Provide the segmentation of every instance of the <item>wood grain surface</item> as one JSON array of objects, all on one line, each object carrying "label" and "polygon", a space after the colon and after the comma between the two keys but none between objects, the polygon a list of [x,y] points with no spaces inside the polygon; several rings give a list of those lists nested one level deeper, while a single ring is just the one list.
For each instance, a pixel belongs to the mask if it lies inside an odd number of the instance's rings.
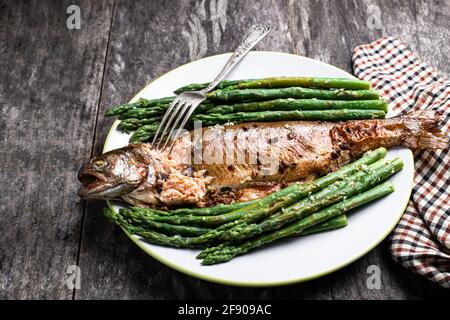
[{"label": "wood grain surface", "polygon": [[[180,65],[205,56],[231,51],[237,46],[243,33],[252,23],[263,22],[272,25],[273,31],[256,49],[296,53],[327,62],[351,72],[351,55],[354,47],[387,35],[398,36],[422,58],[443,72],[450,73],[448,58],[450,31],[450,0],[430,1],[423,0],[397,1],[370,0],[322,1],[267,0],[255,1],[222,0],[144,1],[107,0],[99,1],[12,1],[0,1],[0,140],[1,192],[2,196],[0,222],[0,299],[30,298],[65,299],[391,299],[448,298],[448,292],[394,263],[389,255],[386,241],[364,257],[342,270],[310,282],[275,288],[244,288],[223,286],[192,278],[166,267],[147,255],[131,242],[121,230],[107,221],[101,214],[103,203],[80,201],[76,194],[78,187],[76,173],[80,164],[94,154],[100,153],[112,120],[102,115],[109,106],[127,101],[151,80]],[[81,12],[81,29],[69,30],[66,25],[68,5],[79,5]],[[380,290],[367,288],[367,268],[370,264],[380,266],[382,283]],[[81,272],[81,289],[69,289],[66,284],[68,278],[67,267],[78,265]]]},{"label": "wood grain surface", "polygon": [[73,291],[66,286],[67,268],[71,265],[76,265],[79,251],[79,238],[84,204],[75,197],[78,188],[75,175],[81,161],[90,158],[104,66],[113,4],[105,1],[83,1],[78,4],[84,9],[83,23],[91,26],[77,30],[68,30],[66,26],[66,9],[72,1],[52,2],[2,1],[0,6],[0,59],[1,63],[0,84],[0,148],[1,184],[0,223],[0,298],[46,298],[69,299],[73,298]]}]

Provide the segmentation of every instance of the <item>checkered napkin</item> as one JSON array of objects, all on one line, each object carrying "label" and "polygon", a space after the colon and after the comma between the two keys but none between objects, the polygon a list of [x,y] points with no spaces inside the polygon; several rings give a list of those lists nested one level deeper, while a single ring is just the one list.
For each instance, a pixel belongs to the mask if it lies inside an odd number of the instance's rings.
[{"label": "checkered napkin", "polygon": [[[411,198],[404,215],[391,236],[390,250],[393,258],[407,268],[412,270],[445,287],[450,288],[450,151],[432,150],[415,153],[415,167],[416,173]],[[388,101],[393,115],[414,110],[442,110],[444,118],[442,129],[448,137],[450,133],[450,82],[448,78],[420,60],[401,42],[397,39],[389,37],[380,39],[368,45],[363,45],[356,48],[352,59],[354,72],[357,77],[370,81],[375,89],[379,90],[382,96]]]}]

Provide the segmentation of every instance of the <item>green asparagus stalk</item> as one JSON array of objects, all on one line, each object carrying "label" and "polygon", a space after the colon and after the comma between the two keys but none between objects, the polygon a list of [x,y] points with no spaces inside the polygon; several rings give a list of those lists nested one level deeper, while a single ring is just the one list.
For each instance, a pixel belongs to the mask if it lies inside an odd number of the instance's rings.
[{"label": "green asparagus stalk", "polygon": [[328,121],[338,121],[364,119],[379,119],[385,117],[385,112],[381,110],[365,110],[340,109],[336,110],[311,110],[303,111],[299,110],[285,111],[272,111],[250,112],[242,112],[227,114],[205,114],[197,115],[192,118],[195,121],[202,121],[203,125],[211,126],[220,123],[222,124],[230,122],[235,124],[244,122],[263,121],[296,121],[305,120]]},{"label": "green asparagus stalk", "polygon": [[155,124],[144,125],[141,127],[139,127],[129,139],[130,143],[134,143],[145,142],[149,141],[154,135],[155,134],[158,127],[159,123],[155,123]]},{"label": "green asparagus stalk", "polygon": [[341,89],[333,90],[324,90],[296,87],[291,87],[287,88],[263,89],[222,90],[217,90],[207,94],[207,97],[213,100],[224,101],[236,101],[243,102],[265,100],[269,100],[289,98],[302,99],[311,99],[313,98],[325,100],[374,100],[379,99],[379,92],[372,90],[345,90]]},{"label": "green asparagus stalk", "polygon": [[134,225],[140,226],[171,235],[192,236],[198,236],[206,233],[212,229],[207,228],[192,226],[187,226],[173,225],[165,223],[158,222],[147,219],[137,211],[128,209],[120,209],[119,214],[123,216],[128,222]]},{"label": "green asparagus stalk", "polygon": [[161,117],[152,117],[154,118],[138,119],[129,119],[121,120],[121,121],[118,126],[118,129],[123,130],[135,130],[143,126],[148,125],[152,125],[154,124],[159,125],[160,121],[161,121]]},{"label": "green asparagus stalk", "polygon": [[[182,237],[178,236],[173,236],[171,237],[159,232],[151,230],[145,227],[134,225],[128,222],[123,216],[109,208],[105,207],[103,211],[105,215],[114,223],[123,228],[126,232],[140,236],[149,242],[160,245],[165,246],[188,248],[196,249],[205,247],[205,245],[199,244],[189,244],[183,243],[183,245],[178,245],[182,243],[174,240]],[[306,230],[300,235],[304,235],[327,231],[343,227],[347,225],[347,220],[345,216],[342,217],[337,217],[316,226],[314,226]]]},{"label": "green asparagus stalk", "polygon": [[129,206],[128,210],[133,210],[139,214],[152,216],[156,215],[165,216],[179,216],[183,215],[204,216],[215,216],[234,211],[247,206],[255,203],[260,200],[251,200],[251,201],[231,203],[229,204],[219,204],[211,207],[197,208],[182,208],[171,210],[166,211],[152,208],[130,207]]},{"label": "green asparagus stalk", "polygon": [[[132,103],[128,103],[110,108],[105,114],[107,116],[120,116],[120,119],[137,118],[142,119],[154,114],[157,115],[161,115],[167,110],[174,98],[175,97],[164,97],[166,98],[154,99],[146,99],[142,98],[137,101]],[[208,100],[204,100],[196,109],[195,113],[203,112],[214,106],[214,103]]]},{"label": "green asparagus stalk", "polygon": [[[347,226],[348,224],[347,216],[344,213],[335,217],[329,219],[316,225],[314,225],[300,232],[298,235],[294,234],[291,236],[304,236],[317,233],[333,230]],[[202,250],[196,257],[196,259],[203,259],[210,254],[217,251],[222,249],[228,244],[223,243],[217,246],[209,247]]]},{"label": "green asparagus stalk", "polygon": [[286,99],[281,99],[265,101],[242,103],[227,105],[221,105],[215,106],[206,111],[207,114],[225,114],[241,112],[279,111],[302,110],[315,110],[352,109],[375,110],[381,110],[387,113],[387,102],[383,100],[353,100],[349,101],[341,100],[329,100],[307,99],[293,99],[290,98]]},{"label": "green asparagus stalk", "polygon": [[[371,85],[370,82],[356,79],[336,78],[297,77],[273,77],[271,78],[236,80],[225,80],[220,82],[217,88],[218,89],[236,90],[234,89],[264,88],[297,87],[333,88],[338,88],[356,90],[370,89]],[[200,90],[206,88],[209,83],[205,83],[199,84],[195,83],[180,88],[175,91],[176,94],[186,91],[195,90]]]},{"label": "green asparagus stalk", "polygon": [[322,232],[329,231],[344,227],[348,225],[348,220],[346,214],[341,214],[337,216],[330,218],[330,219],[307,228],[300,232],[298,235],[303,236]]},{"label": "green asparagus stalk", "polygon": [[[175,95],[186,91],[194,91],[201,90],[205,88],[210,84],[208,83],[194,83],[187,85],[180,88],[174,91]],[[223,80],[217,85],[216,89],[221,89],[234,85],[241,83],[243,81],[251,81],[249,80]]]},{"label": "green asparagus stalk", "polygon": [[137,235],[141,237],[150,243],[168,247],[197,249],[205,247],[205,244],[199,244],[191,243],[184,238],[178,235],[173,236],[169,236],[150,230],[146,229],[142,229],[136,230],[131,229],[128,233]]},{"label": "green asparagus stalk", "polygon": [[[369,166],[368,173],[360,175],[357,180],[346,181],[344,187],[339,187],[340,181],[306,199],[291,206],[283,209],[283,214],[274,217],[270,217],[260,223],[245,224],[241,224],[233,228],[222,233],[218,239],[228,241],[237,241],[246,239],[265,232],[278,229],[284,225],[300,219],[322,208],[364,191],[376,185],[381,181],[387,178],[399,170],[403,167],[403,162],[399,157],[393,160],[385,163],[381,160]],[[335,186],[337,187],[333,192],[332,188]],[[358,174],[353,175],[358,177]]]},{"label": "green asparagus stalk", "polygon": [[164,113],[167,108],[164,106],[165,107],[157,106],[159,107],[146,108],[142,108],[132,109],[125,112],[119,115],[119,119],[140,119],[138,120],[153,118],[157,118],[161,119],[161,117]]},{"label": "green asparagus stalk", "polygon": [[138,129],[144,126],[151,125],[153,125],[149,127],[145,127],[154,130],[155,126],[155,125],[159,125],[161,119],[159,116],[158,118],[138,119],[127,119],[123,120],[119,123],[117,128],[121,131],[123,132],[130,133],[133,131]]},{"label": "green asparagus stalk", "polygon": [[[196,114],[191,119],[190,124],[194,121],[202,121],[203,125],[210,126],[218,124],[231,123],[238,124],[238,123],[258,121],[268,121],[266,122],[277,121],[313,120],[320,121],[339,121],[365,119],[379,119],[385,117],[385,112],[380,110],[367,110],[345,109],[337,110],[312,110],[302,111],[298,110],[288,111],[273,111],[251,112],[242,112],[226,114]],[[117,128],[123,132],[130,133],[135,130],[135,132],[130,139],[130,143],[148,142],[155,134],[161,118],[149,118],[147,119],[126,119],[121,121]]]},{"label": "green asparagus stalk", "polygon": [[354,174],[363,167],[373,163],[384,157],[387,152],[385,148],[379,148],[365,154],[358,160],[341,168],[338,170],[314,181],[301,184],[294,184],[288,187],[273,193],[249,205],[236,210],[221,215],[213,216],[197,216],[193,215],[175,216],[164,216],[154,215],[144,209],[140,210],[141,214],[146,215],[147,218],[156,221],[180,225],[188,225],[215,226],[242,219],[249,221],[254,221],[270,214],[289,203],[294,202],[312,193],[325,188],[336,182]]},{"label": "green asparagus stalk", "polygon": [[[130,223],[120,214],[116,212],[108,207],[105,207],[103,210],[104,215],[112,222],[118,225],[128,233],[140,236],[148,241],[148,242],[164,246],[178,247],[189,248],[200,248],[199,245],[187,243],[183,241],[182,242],[176,241],[179,239],[185,239],[178,235],[173,236],[169,236],[155,231],[150,230],[141,226],[137,226]],[[177,245],[179,244],[184,244],[181,246]]]},{"label": "green asparagus stalk", "polygon": [[248,89],[261,88],[273,88],[296,87],[325,88],[328,89],[339,89],[362,90],[366,90],[371,88],[370,82],[356,79],[336,78],[327,78],[305,77],[277,77],[273,78],[259,79],[247,81],[243,81],[237,84],[226,86],[226,90]]},{"label": "green asparagus stalk", "polygon": [[256,203],[259,200],[252,200],[250,201],[233,203],[229,204],[219,204],[211,207],[199,208],[183,208],[167,211],[162,215],[171,215],[169,216],[178,215],[183,215],[206,216],[215,216],[219,215],[240,209],[249,205]]},{"label": "green asparagus stalk", "polygon": [[167,105],[171,103],[173,101],[174,97],[164,97],[166,98],[154,99],[150,100],[142,98],[135,102],[123,104],[121,105],[115,106],[109,109],[105,114],[107,116],[116,116],[126,112],[130,110],[141,108],[145,108],[156,107],[163,105]]},{"label": "green asparagus stalk", "polygon": [[330,207],[315,213],[307,217],[281,229],[255,238],[240,244],[234,245],[226,245],[217,250],[211,252],[203,259],[202,264],[207,265],[215,264],[228,261],[238,255],[241,255],[253,249],[273,242],[279,239],[290,237],[294,235],[298,235],[312,226],[316,225],[321,222],[349,211],[357,207],[384,196],[394,191],[392,182],[386,182],[369,190],[338,203]]},{"label": "green asparagus stalk", "polygon": [[[381,110],[336,109],[338,110],[311,110],[303,111],[299,110],[285,111],[242,112],[226,114],[198,114],[193,116],[190,122],[197,121],[201,121],[204,125],[209,126],[226,123],[238,123],[256,121],[283,121],[306,120],[329,121],[336,121],[364,119],[377,119],[385,117],[385,112]],[[134,130],[137,130],[130,139],[132,143],[149,141],[155,133],[160,120],[160,118],[151,118],[147,119],[130,119],[122,120],[118,127],[119,130],[129,133]]]},{"label": "green asparagus stalk", "polygon": [[126,119],[128,120],[123,120],[118,124],[117,129],[120,130],[120,131],[128,134],[136,130],[139,126],[138,124],[139,120],[137,119]]}]

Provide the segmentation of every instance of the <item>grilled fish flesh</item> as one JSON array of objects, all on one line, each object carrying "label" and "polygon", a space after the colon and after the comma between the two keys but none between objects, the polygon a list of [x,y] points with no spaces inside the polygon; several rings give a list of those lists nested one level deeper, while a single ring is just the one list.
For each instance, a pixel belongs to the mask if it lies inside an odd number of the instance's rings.
[{"label": "grilled fish flesh", "polygon": [[426,111],[406,114],[398,117],[381,120],[358,120],[342,122],[318,122],[306,121],[255,123],[210,127],[188,133],[179,138],[170,154],[156,150],[149,143],[131,144],[125,147],[108,152],[91,160],[80,168],[78,178],[83,185],[79,193],[80,197],[86,198],[122,200],[133,205],[145,207],[168,208],[183,206],[211,206],[218,203],[227,203],[260,198],[293,182],[311,180],[335,170],[361,156],[364,152],[381,147],[405,146],[413,150],[428,149],[448,149],[448,139],[438,128],[442,115],[435,111]]}]

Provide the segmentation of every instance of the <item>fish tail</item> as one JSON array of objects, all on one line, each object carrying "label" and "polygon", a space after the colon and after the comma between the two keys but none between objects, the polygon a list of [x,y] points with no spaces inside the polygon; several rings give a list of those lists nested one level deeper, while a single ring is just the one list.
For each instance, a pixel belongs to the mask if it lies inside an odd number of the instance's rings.
[{"label": "fish tail", "polygon": [[397,119],[402,122],[406,130],[404,140],[404,145],[413,149],[447,149],[449,146],[449,139],[439,128],[443,120],[443,115],[442,111],[430,110],[425,111],[415,111],[404,114],[392,119],[392,120]]},{"label": "fish tail", "polygon": [[443,118],[441,111],[417,111],[411,112],[395,117],[387,119],[365,120],[356,120],[338,124],[334,126],[330,133],[334,145],[338,146],[338,150],[348,150],[353,157],[357,157],[367,151],[381,147],[405,146],[413,150],[432,149],[448,149],[449,145],[449,138],[439,128]]}]

